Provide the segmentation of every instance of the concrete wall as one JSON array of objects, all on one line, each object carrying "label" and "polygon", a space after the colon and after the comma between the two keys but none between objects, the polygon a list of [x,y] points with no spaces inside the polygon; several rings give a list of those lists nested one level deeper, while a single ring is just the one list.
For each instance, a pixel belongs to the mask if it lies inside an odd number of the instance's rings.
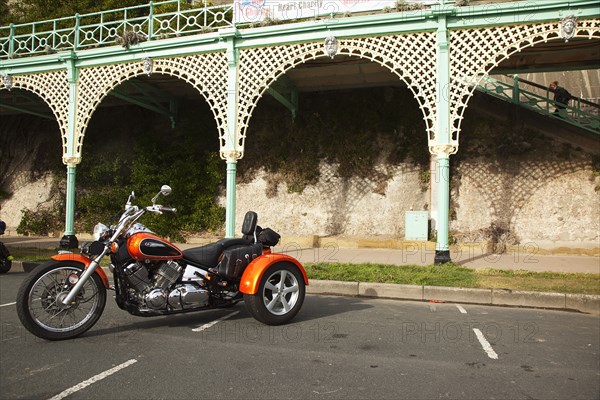
[{"label": "concrete wall", "polygon": [[[236,226],[241,226],[245,211],[252,210],[259,214],[259,224],[264,227],[269,226],[288,236],[319,235],[317,236],[341,235],[364,237],[373,235],[395,237],[404,236],[404,211],[421,210],[429,208],[429,193],[421,188],[419,170],[407,165],[396,167],[390,180],[382,187],[379,183],[366,179],[356,178],[342,179],[336,174],[337,166],[321,163],[321,177],[317,185],[310,185],[301,193],[288,193],[285,182],[279,183],[276,197],[267,196],[267,186],[268,176],[263,170],[252,182],[238,185],[237,200],[237,215]],[[221,197],[221,202],[224,206],[225,199]]]},{"label": "concrete wall", "polygon": [[[462,162],[458,168],[460,185],[452,184],[451,233],[458,242],[474,242],[491,240],[502,241],[505,246],[532,244],[545,249],[564,247],[589,249],[599,247],[600,199],[600,176],[594,173],[590,160],[584,156],[576,161],[524,163],[519,170],[506,170],[497,162]],[[310,185],[300,194],[287,192],[285,183],[280,183],[276,197],[266,196],[269,176],[263,172],[252,181],[238,187],[237,226],[241,226],[244,213],[249,210],[258,212],[260,225],[274,227],[284,236],[317,235],[321,236],[338,235],[360,239],[371,237],[387,240],[391,238],[403,239],[405,231],[405,212],[411,210],[427,210],[430,206],[430,190],[423,191],[419,172],[408,166],[399,167],[383,191],[375,192],[375,183],[357,179],[341,180],[334,175],[335,167],[322,164],[322,177],[316,185]]]}]

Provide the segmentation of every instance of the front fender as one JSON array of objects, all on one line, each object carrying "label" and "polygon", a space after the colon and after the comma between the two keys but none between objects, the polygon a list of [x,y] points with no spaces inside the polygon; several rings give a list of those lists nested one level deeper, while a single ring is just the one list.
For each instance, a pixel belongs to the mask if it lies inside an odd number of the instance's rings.
[{"label": "front fender", "polygon": [[262,277],[267,269],[273,265],[280,262],[288,262],[293,264],[301,271],[305,284],[309,284],[306,272],[302,265],[294,258],[284,254],[272,253],[262,255],[253,260],[246,268],[242,276],[239,291],[245,294],[256,294]]},{"label": "front fender", "polygon": [[[70,261],[77,262],[83,264],[85,269],[87,269],[93,260],[79,254],[69,253],[64,254],[58,254],[51,257],[53,260],[60,261]],[[109,281],[107,276],[103,270],[98,266],[94,272],[98,274],[106,288],[109,289],[110,287]]]}]

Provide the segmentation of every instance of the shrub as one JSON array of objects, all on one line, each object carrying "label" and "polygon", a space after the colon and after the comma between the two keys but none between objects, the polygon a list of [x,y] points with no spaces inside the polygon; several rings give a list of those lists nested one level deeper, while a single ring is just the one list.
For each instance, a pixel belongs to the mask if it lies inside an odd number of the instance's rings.
[{"label": "shrub", "polygon": [[17,233],[24,235],[46,235],[54,229],[60,223],[57,220],[56,214],[50,210],[43,209],[35,211],[26,208],[22,210],[23,215],[17,229]]}]

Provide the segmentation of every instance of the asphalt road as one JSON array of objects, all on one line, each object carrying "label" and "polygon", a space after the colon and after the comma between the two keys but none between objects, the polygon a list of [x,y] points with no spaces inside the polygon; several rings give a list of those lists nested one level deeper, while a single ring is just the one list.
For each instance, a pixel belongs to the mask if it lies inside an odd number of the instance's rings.
[{"label": "asphalt road", "polygon": [[280,327],[265,326],[252,319],[241,304],[232,308],[166,317],[148,318],[133,317],[118,309],[110,294],[105,312],[96,326],[80,338],[61,342],[48,342],[30,335],[19,323],[13,302],[24,273],[0,275],[0,398],[5,399],[259,399],[434,399],[441,398],[504,399],[600,399],[600,318],[583,314],[553,311],[338,297],[308,296],[301,312],[291,324]]}]

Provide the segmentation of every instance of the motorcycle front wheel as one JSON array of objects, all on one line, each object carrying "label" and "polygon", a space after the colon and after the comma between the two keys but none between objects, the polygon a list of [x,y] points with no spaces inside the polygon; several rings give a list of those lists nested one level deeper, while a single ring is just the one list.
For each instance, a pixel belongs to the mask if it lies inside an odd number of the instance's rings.
[{"label": "motorcycle front wheel", "polygon": [[68,281],[76,276],[80,276],[84,268],[82,264],[65,262],[48,262],[37,267],[23,282],[18,292],[16,305],[19,318],[26,329],[38,337],[49,340],[61,340],[73,338],[85,332],[95,324],[103,312],[106,301],[106,290],[99,275],[95,273],[86,281],[79,293],[70,304],[64,305],[62,301],[74,285]]},{"label": "motorcycle front wheel", "polygon": [[286,262],[282,262],[273,265],[266,270],[259,285],[258,291],[255,295],[244,294],[244,300],[247,309],[255,319],[268,325],[280,325],[288,322],[296,316],[302,306],[305,295],[305,283],[302,274],[295,265]]}]

